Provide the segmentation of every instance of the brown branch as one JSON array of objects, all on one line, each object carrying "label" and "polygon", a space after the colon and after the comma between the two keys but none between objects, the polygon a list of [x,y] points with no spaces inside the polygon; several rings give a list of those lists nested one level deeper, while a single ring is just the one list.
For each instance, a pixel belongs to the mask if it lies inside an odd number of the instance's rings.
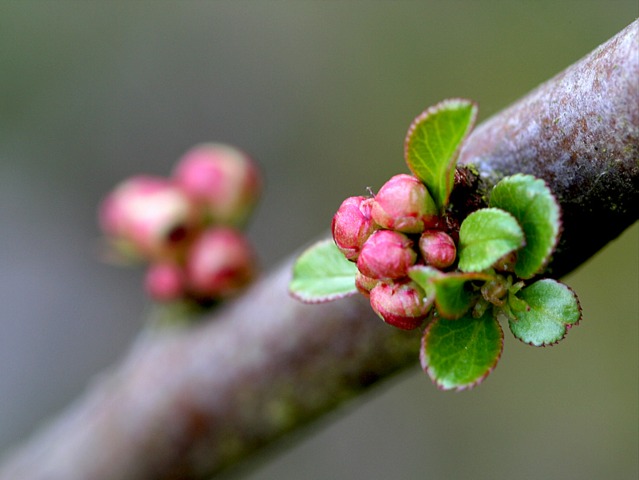
[{"label": "brown branch", "polygon": [[[122,364],[97,381],[88,392],[36,437],[9,456],[0,472],[0,479],[92,479],[204,479],[247,456],[251,452],[343,403],[380,379],[416,362],[418,335],[386,327],[359,296],[315,307],[292,301],[287,292],[291,263],[290,258],[236,301],[216,313],[205,324],[181,331],[147,332],[134,345]],[[564,241],[553,265],[556,276],[572,270],[635,221],[639,185],[639,111],[639,23],[634,23],[600,48],[475,130],[461,160],[476,164],[487,187],[504,175],[524,170],[545,179],[560,199],[565,213]]]},{"label": "brown branch", "polygon": [[561,244],[553,262],[553,272],[557,277],[566,274],[594,254],[636,220],[639,195],[639,83],[638,24],[637,20],[622,32],[580,61],[539,87],[509,108],[485,122],[474,131],[461,158],[462,163],[471,162],[479,168],[482,177],[491,184],[503,176],[519,172],[529,173],[545,179],[562,204],[564,227]]}]

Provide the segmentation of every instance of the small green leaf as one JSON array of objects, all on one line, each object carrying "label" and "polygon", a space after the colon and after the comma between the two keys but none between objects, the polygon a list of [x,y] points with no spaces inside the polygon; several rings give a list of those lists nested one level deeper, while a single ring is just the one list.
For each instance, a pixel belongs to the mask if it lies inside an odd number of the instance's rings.
[{"label": "small green leaf", "polygon": [[552,193],[543,180],[530,175],[518,174],[502,179],[493,189],[490,200],[490,206],[500,208],[509,212],[518,220],[524,232],[526,245],[518,253],[518,257],[514,272],[521,278],[526,279],[531,278],[542,270],[548,262],[557,244],[561,225],[559,205]]},{"label": "small green leaf", "polygon": [[435,296],[435,287],[432,280],[438,277],[445,275],[442,271],[430,266],[420,265],[416,265],[409,268],[408,275],[414,281],[423,289],[427,297],[431,298]]},{"label": "small green leaf", "polygon": [[409,128],[405,141],[405,158],[409,168],[426,186],[441,212],[448,203],[448,199],[453,187],[454,173],[461,145],[474,124],[477,113],[477,105],[471,101],[463,99],[447,99],[429,108],[416,118]]},{"label": "small green leaf", "polygon": [[492,275],[484,273],[465,273],[455,272],[445,273],[430,266],[418,265],[410,268],[408,275],[414,281],[426,292],[427,297],[432,298],[434,295],[436,308],[439,314],[446,319],[457,319],[464,315],[472,306],[474,296],[473,292],[464,287],[466,283],[472,281],[487,281],[493,278]]},{"label": "small green leaf", "polygon": [[293,268],[293,277],[289,286],[289,290],[292,296],[306,303],[318,303],[330,301],[348,296],[356,293],[355,279],[357,271],[355,263],[348,261],[338,249],[332,240],[324,240],[313,245],[303,252],[296,261]]},{"label": "small green leaf", "polygon": [[581,318],[581,309],[576,294],[566,285],[551,279],[542,279],[523,289],[517,294],[518,298],[526,303],[528,307],[522,309],[520,305],[513,306],[514,320],[509,320],[509,326],[514,336],[524,342],[536,346],[543,346],[555,344],[564,337],[570,327],[578,323]]},{"label": "small green leaf", "polygon": [[472,281],[487,281],[491,279],[492,275],[481,273],[448,273],[432,280],[435,290],[435,303],[437,310],[441,316],[447,319],[456,319],[462,317],[470,308],[473,304],[473,299],[476,295],[466,287],[466,283]]},{"label": "small green leaf", "polygon": [[493,208],[488,208],[475,211],[464,220],[461,226],[459,234],[459,270],[467,272],[477,272],[488,268],[505,255],[523,246],[524,242],[524,234],[516,218],[504,210]]},{"label": "small green leaf", "polygon": [[518,294],[508,293],[508,297],[507,302],[511,312],[519,312],[526,311],[529,307],[527,303],[516,295]]},{"label": "small green leaf", "polygon": [[449,320],[437,318],[428,325],[424,333],[420,355],[421,365],[438,387],[445,390],[455,389],[460,390],[473,387],[479,383],[492,371],[500,357],[503,347],[503,332],[499,323],[492,315],[489,309],[481,318],[474,318],[469,314],[457,320]]}]

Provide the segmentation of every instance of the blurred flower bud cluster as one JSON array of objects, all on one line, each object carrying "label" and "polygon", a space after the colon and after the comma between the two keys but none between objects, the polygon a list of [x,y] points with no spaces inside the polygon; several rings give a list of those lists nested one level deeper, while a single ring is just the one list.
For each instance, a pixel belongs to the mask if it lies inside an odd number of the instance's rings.
[{"label": "blurred flower bud cluster", "polygon": [[229,297],[248,284],[255,277],[256,261],[253,250],[241,230],[257,202],[261,189],[261,178],[257,167],[251,158],[237,148],[223,144],[209,143],[195,146],[180,158],[169,178],[143,175],[134,176],[117,185],[102,202],[99,211],[100,226],[108,241],[112,252],[120,258],[141,260],[148,263],[144,289],[153,299],[164,302],[179,300],[189,300],[204,304]]},{"label": "blurred flower bud cluster", "polygon": [[332,220],[332,231],[334,242],[347,259],[357,264],[356,286],[361,293],[369,297],[373,310],[386,322],[399,328],[410,329],[418,327],[429,314],[433,301],[408,275],[409,268],[417,264],[428,265],[441,270],[451,269],[456,260],[457,254],[455,241],[446,231],[446,226],[440,217],[435,203],[424,184],[414,176],[399,173],[387,181],[373,197],[349,197],[341,205]]}]

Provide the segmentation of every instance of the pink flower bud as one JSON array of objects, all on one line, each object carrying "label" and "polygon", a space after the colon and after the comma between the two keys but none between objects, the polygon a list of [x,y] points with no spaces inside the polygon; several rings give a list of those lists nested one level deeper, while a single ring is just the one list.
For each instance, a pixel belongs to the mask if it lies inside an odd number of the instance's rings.
[{"label": "pink flower bud", "polygon": [[386,323],[405,330],[409,330],[419,327],[428,314],[432,305],[432,300],[428,300],[425,296],[424,292],[412,281],[404,282],[380,283],[371,290],[370,295],[370,302],[373,309]]},{"label": "pink flower bud", "polygon": [[425,263],[439,269],[443,269],[449,267],[455,262],[456,256],[456,247],[454,241],[449,235],[442,231],[436,230],[426,230],[421,236],[419,242],[419,247]]},{"label": "pink flower bud", "polygon": [[361,196],[348,197],[341,205],[334,216],[332,222],[332,230],[333,238],[337,246],[347,259],[353,261],[357,260],[362,246],[377,227],[371,218],[371,205],[372,199]]},{"label": "pink flower bud", "polygon": [[121,183],[111,192],[100,206],[99,217],[102,230],[117,244],[124,245],[126,249],[138,255],[157,258],[170,257],[174,256],[175,251],[184,241],[193,220],[193,206],[179,188],[166,179],[149,176],[135,176]]},{"label": "pink flower bud", "polygon": [[417,256],[416,252],[412,248],[413,242],[405,235],[398,232],[387,230],[379,230],[374,232],[364,244],[357,261],[358,270],[365,276],[375,279],[396,279],[407,275],[408,268],[415,263]]},{"label": "pink flower bud", "polygon": [[146,273],[145,282],[145,290],[154,299],[160,301],[171,301],[180,298],[185,293],[185,282],[184,273],[180,267],[173,263],[160,263],[156,264],[151,264]]},{"label": "pink flower bud", "polygon": [[187,281],[190,288],[197,297],[204,298],[220,298],[229,296],[235,293],[250,282],[255,274],[255,261],[253,252],[246,238],[237,230],[226,227],[208,229],[199,236],[188,253],[187,262]]},{"label": "pink flower bud", "polygon": [[236,148],[221,144],[209,143],[196,146],[183,155],[176,166],[173,175],[176,182],[200,207],[207,221],[219,224],[236,226],[240,225],[245,221],[258,199],[261,188],[261,180],[257,167],[248,155]]},{"label": "pink flower bud", "polygon": [[364,296],[369,297],[371,290],[381,281],[376,279],[371,278],[364,275],[358,271],[356,275],[355,282],[356,287],[358,291],[364,295]]},{"label": "pink flower bud", "polygon": [[437,207],[425,186],[415,177],[405,174],[400,174],[394,176],[383,185],[375,197],[372,208],[372,216],[374,221],[383,228],[409,233],[420,233],[426,228],[431,228],[437,225],[439,220]]}]

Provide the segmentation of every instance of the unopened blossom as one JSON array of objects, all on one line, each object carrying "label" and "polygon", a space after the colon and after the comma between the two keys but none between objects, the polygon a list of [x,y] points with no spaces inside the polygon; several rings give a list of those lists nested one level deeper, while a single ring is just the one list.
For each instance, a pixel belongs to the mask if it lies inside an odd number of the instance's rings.
[{"label": "unopened blossom", "polygon": [[357,261],[358,270],[364,275],[371,278],[380,280],[391,279],[396,279],[407,275],[408,268],[414,264],[417,258],[417,253],[412,249],[413,243],[405,234],[389,230],[376,230],[368,239],[363,246]]},{"label": "unopened blossom", "polygon": [[184,295],[185,291],[185,280],[184,273],[181,267],[175,263],[171,262],[164,262],[160,263],[153,263],[148,267],[145,278],[145,289],[148,295],[154,299],[163,302],[176,300]]},{"label": "unopened blossom", "polygon": [[106,198],[100,206],[99,217],[101,228],[114,244],[122,246],[129,252],[142,256],[154,258],[173,257],[183,242],[193,221],[194,213],[193,205],[180,189],[167,179],[150,176],[135,176],[119,184]]},{"label": "unopened blossom", "polygon": [[206,143],[194,147],[181,157],[173,172],[173,178],[186,194],[196,202],[207,222],[224,225],[239,226],[244,222],[255,205],[261,192],[261,181],[258,169],[254,162],[246,153],[229,145],[214,143]]},{"label": "unopened blossom", "polygon": [[437,230],[426,230],[421,236],[419,240],[419,246],[422,257],[426,264],[439,269],[443,269],[451,266],[456,261],[456,248],[454,240],[445,232]]},{"label": "unopened blossom", "polygon": [[336,245],[346,258],[352,261],[357,260],[361,249],[364,243],[370,236],[376,228],[375,222],[371,219],[371,205],[372,199],[361,196],[353,196],[344,200],[335,214],[332,221],[332,234]]},{"label": "unopened blossom", "polygon": [[367,297],[370,295],[370,291],[381,281],[379,280],[368,277],[364,275],[359,271],[357,271],[355,279],[355,285],[358,291],[362,294]]},{"label": "unopened blossom", "polygon": [[207,230],[198,237],[188,252],[186,269],[188,286],[195,296],[201,298],[217,298],[226,297],[235,293],[249,283],[255,275],[255,259],[253,251],[244,235],[239,231],[229,227],[218,227]]},{"label": "unopened blossom", "polygon": [[432,300],[427,299],[424,293],[414,281],[404,281],[400,282],[380,283],[373,288],[370,292],[370,300],[371,306],[378,316],[383,319],[386,323],[405,330],[410,330],[419,327],[428,315],[432,305]]},{"label": "unopened blossom", "polygon": [[436,226],[439,220],[437,206],[423,183],[415,177],[407,174],[399,174],[394,176],[386,182],[375,196],[372,208],[372,216],[375,222],[383,228],[390,229],[406,233],[421,233],[424,229]]}]

